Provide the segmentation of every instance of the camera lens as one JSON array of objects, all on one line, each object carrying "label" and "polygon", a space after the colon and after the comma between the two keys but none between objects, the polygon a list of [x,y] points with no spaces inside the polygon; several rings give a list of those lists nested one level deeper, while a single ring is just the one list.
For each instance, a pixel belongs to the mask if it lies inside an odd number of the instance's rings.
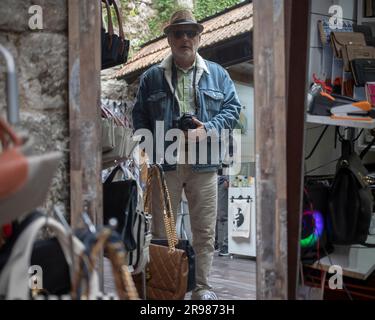
[{"label": "camera lens", "polygon": [[179,129],[186,131],[190,129],[196,129],[196,125],[193,121],[193,115],[188,113],[184,113],[179,120]]}]

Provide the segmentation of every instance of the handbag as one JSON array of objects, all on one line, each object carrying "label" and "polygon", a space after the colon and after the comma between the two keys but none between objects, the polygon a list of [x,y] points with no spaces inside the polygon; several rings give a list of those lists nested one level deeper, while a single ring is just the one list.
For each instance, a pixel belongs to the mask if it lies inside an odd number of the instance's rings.
[{"label": "handbag", "polygon": [[[16,299],[29,300],[35,295],[41,292],[46,292],[44,282],[44,274],[49,274],[48,281],[49,290],[56,293],[63,292],[67,289],[66,285],[71,285],[70,290],[70,297],[74,299],[85,296],[89,299],[95,299],[99,291],[99,284],[97,272],[93,271],[89,276],[86,283],[82,281],[76,282],[76,271],[82,263],[81,257],[84,256],[85,247],[81,241],[74,236],[69,234],[62,224],[57,221],[38,212],[34,212],[21,222],[22,225],[21,230],[12,236],[12,237],[1,250],[0,257],[3,262],[0,277],[0,295],[2,299]],[[57,263],[61,262],[61,252],[56,255],[57,252],[52,252],[53,248],[57,249],[55,240],[40,240],[37,244],[35,241],[40,230],[47,226],[56,234],[56,238],[65,258],[65,262],[61,265]],[[41,263],[44,268],[39,269],[41,277],[36,285],[29,272],[30,263]],[[66,279],[66,264],[69,268],[69,277]],[[63,279],[54,279],[53,276],[54,272]],[[61,283],[62,280],[67,282],[64,287]],[[61,285],[56,287],[57,282]],[[47,292],[48,296],[52,292]]]},{"label": "handbag", "polygon": [[331,32],[331,42],[335,56],[340,59],[344,58],[343,57],[342,53],[345,48],[345,46],[366,46],[366,43],[365,38],[363,34],[358,32]]},{"label": "handbag", "polygon": [[[357,155],[353,149],[353,142],[346,140],[342,140],[342,155],[338,162],[335,176],[331,188],[329,198],[330,239],[333,244],[344,245],[360,244],[365,245],[369,231],[373,206],[373,197],[366,177],[368,172],[362,163],[361,158]],[[364,155],[365,149],[361,154]]]},{"label": "handbag", "polygon": [[108,108],[102,105],[102,114],[104,118],[104,121],[109,121],[103,126],[102,137],[102,152],[103,168],[113,166],[114,161],[120,162],[124,160],[129,158],[135,147],[140,140],[140,136],[133,136],[133,129],[125,127],[124,122]]},{"label": "handbag", "polygon": [[102,151],[103,153],[108,152],[114,149],[115,145],[115,134],[114,130],[115,126],[114,119],[109,116],[106,110],[107,109],[102,106],[101,105],[102,117]]},{"label": "handbag", "polygon": [[176,247],[178,243],[177,235],[173,215],[169,194],[165,181],[162,169],[160,165],[153,165],[150,169],[150,174],[147,185],[148,201],[147,206],[151,199],[151,179],[156,178],[159,184],[160,196],[163,209],[164,222],[166,231],[168,246],[163,246],[151,243],[149,248],[150,252],[150,261],[146,267],[146,295],[147,299],[156,300],[183,300],[187,291],[189,266],[188,265],[188,258],[185,251]]},{"label": "handbag", "polygon": [[110,6],[108,0],[103,0],[105,3],[107,14],[108,23],[107,26],[107,33],[103,27],[101,29],[101,37],[102,41],[101,45],[102,49],[102,70],[116,66],[121,64],[126,63],[128,55],[130,43],[129,40],[125,39],[122,22],[122,18],[115,0],[111,2],[114,6],[118,22],[119,30],[119,36],[114,34],[113,25]]},{"label": "handbag", "polygon": [[133,251],[129,252],[129,266],[133,266],[132,274],[137,274],[143,271],[145,267],[149,260],[149,246],[151,242],[152,235],[151,234],[151,217],[148,213],[141,211],[137,209],[136,211],[134,224],[133,231],[134,238],[136,243],[136,247]]},{"label": "handbag", "polygon": [[356,86],[363,86],[367,83],[365,82],[370,82],[375,81],[375,59],[356,59],[352,61],[351,62],[351,67]]},{"label": "handbag", "polygon": [[349,72],[350,72],[350,61],[354,60],[355,59],[374,59],[375,57],[375,48],[370,46],[345,46],[345,50],[343,50],[344,71]]},{"label": "handbag", "polygon": [[136,247],[136,242],[133,235],[133,228],[137,199],[137,186],[135,180],[127,180],[113,181],[117,172],[123,168],[119,165],[113,169],[111,173],[105,181],[103,185],[103,221],[104,225],[108,225],[111,218],[117,218],[117,225],[116,230],[121,236],[127,251],[133,251]]},{"label": "handbag", "polygon": [[[176,246],[176,248],[183,250],[188,258],[188,271],[187,288],[186,292],[188,292],[192,291],[196,287],[195,266],[195,254],[194,250],[189,241],[190,240],[184,239],[179,239],[178,243]],[[154,239],[150,241],[152,242],[150,243],[154,244],[168,247],[168,241],[165,239]]]},{"label": "handbag", "polygon": [[139,273],[143,271],[146,265],[149,261],[149,247],[151,240],[152,236],[151,231],[151,225],[152,217],[148,212],[144,210],[143,196],[143,192],[141,186],[135,178],[133,174],[126,167],[125,170],[128,175],[129,179],[135,180],[137,184],[138,197],[135,216],[134,220],[133,233],[136,244],[136,247],[133,251],[129,252],[129,266],[133,267],[132,274],[134,275]]}]

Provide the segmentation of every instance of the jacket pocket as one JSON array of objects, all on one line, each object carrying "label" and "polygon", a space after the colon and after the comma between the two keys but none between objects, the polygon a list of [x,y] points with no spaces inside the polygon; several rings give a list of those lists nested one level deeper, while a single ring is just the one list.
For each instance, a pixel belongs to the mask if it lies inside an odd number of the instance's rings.
[{"label": "jacket pocket", "polygon": [[155,92],[150,94],[150,95],[147,99],[147,107],[154,120],[163,120],[164,118],[164,114],[166,106],[167,100],[167,93],[162,91],[158,91],[160,92]]},{"label": "jacket pocket", "polygon": [[219,113],[220,110],[224,99],[224,95],[222,92],[218,91],[206,90],[202,90],[204,102],[204,104],[206,107],[209,116],[212,117]]}]

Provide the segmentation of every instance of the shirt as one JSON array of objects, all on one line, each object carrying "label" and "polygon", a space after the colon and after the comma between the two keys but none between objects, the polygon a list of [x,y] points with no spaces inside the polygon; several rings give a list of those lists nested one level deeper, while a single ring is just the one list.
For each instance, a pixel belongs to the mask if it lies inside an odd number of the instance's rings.
[{"label": "shirt", "polygon": [[181,68],[176,65],[177,73],[177,86],[176,90],[177,96],[179,102],[180,110],[180,115],[187,112],[194,114],[196,109],[194,96],[193,83],[194,72],[195,62],[189,69],[185,70]]}]

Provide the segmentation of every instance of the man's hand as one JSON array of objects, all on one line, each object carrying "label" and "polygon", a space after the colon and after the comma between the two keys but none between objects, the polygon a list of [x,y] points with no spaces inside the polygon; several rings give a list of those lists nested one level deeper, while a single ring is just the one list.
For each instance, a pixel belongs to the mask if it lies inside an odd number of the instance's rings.
[{"label": "man's hand", "polygon": [[188,140],[193,141],[201,141],[207,138],[207,133],[205,128],[202,122],[197,119],[193,117],[192,119],[194,123],[195,125],[196,123],[197,128],[192,130],[189,130],[189,132],[187,135]]}]

